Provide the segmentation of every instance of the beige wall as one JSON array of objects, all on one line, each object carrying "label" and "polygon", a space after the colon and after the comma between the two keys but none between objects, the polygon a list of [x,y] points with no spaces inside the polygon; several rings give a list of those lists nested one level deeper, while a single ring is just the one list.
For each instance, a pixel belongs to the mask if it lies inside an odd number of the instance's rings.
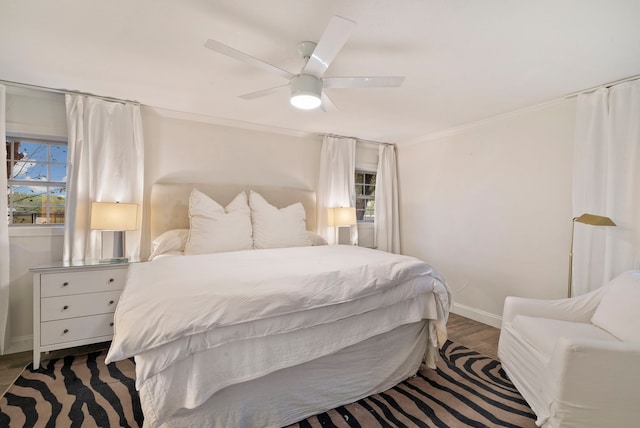
[{"label": "beige wall", "polygon": [[443,274],[454,292],[455,312],[499,327],[504,298],[509,295],[545,298],[557,298],[565,296],[568,271],[568,255],[570,240],[572,157],[576,99],[571,99],[499,117],[451,131],[447,135],[398,148],[402,252],[428,261]]},{"label": "beige wall", "polygon": [[[149,194],[152,184],[160,180],[180,180],[264,185],[299,188],[315,190],[317,186],[320,154],[322,140],[320,136],[290,135],[277,134],[210,124],[189,120],[167,117],[168,113],[150,108],[143,108],[142,113],[145,144],[145,205],[149,204]],[[148,248],[143,247],[143,255]],[[148,236],[148,229],[143,232]]]}]

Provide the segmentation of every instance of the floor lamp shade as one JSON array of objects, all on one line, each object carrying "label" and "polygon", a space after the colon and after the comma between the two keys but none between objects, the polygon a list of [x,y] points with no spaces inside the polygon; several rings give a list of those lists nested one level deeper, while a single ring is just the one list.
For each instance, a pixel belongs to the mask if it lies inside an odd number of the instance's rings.
[{"label": "floor lamp shade", "polygon": [[568,286],[567,297],[572,297],[572,280],[573,258],[574,232],[575,224],[576,222],[594,226],[616,226],[616,224],[608,217],[585,213],[578,217],[574,217],[572,220],[571,235],[571,243],[569,257],[569,265]]},{"label": "floor lamp shade", "polygon": [[91,217],[90,228],[93,230],[110,231],[114,231],[114,259],[125,260],[126,247],[124,231],[137,230],[137,212],[138,208],[136,204],[132,204],[113,202],[93,202],[91,209]]}]

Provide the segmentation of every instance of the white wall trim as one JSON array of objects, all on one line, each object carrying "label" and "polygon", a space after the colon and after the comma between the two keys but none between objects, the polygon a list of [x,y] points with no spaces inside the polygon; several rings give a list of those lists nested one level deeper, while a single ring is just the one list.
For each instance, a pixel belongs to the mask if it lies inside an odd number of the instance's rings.
[{"label": "white wall trim", "polygon": [[33,349],[33,338],[32,334],[27,336],[22,336],[10,338],[7,349],[5,349],[5,355],[34,350]]},{"label": "white wall trim", "polygon": [[10,226],[8,235],[11,237],[23,237],[46,236],[64,236],[64,226]]},{"label": "white wall trim", "polygon": [[398,147],[404,147],[426,142],[437,140],[457,134],[465,132],[471,129],[483,126],[497,122],[517,116],[519,116],[557,104],[567,102],[576,102],[574,97],[574,99],[564,97],[522,108],[476,121],[467,123],[444,130],[435,132],[409,140],[404,141],[397,144]]},{"label": "white wall trim", "polygon": [[497,328],[501,328],[502,318],[503,317],[482,310],[454,302],[451,312]]},{"label": "white wall trim", "polygon": [[317,134],[309,132],[295,130],[237,120],[233,119],[179,111],[145,105],[144,108],[148,109],[166,118],[183,120],[242,129],[262,132],[274,134],[298,137],[307,137],[312,136],[318,138]]}]

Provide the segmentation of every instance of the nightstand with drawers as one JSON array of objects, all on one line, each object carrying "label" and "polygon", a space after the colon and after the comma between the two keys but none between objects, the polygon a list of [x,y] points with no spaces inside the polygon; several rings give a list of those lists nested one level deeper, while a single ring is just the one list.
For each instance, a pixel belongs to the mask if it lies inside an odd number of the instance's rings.
[{"label": "nightstand with drawers", "polygon": [[113,335],[113,315],[125,282],[128,262],[101,263],[95,262],[75,262],[68,264],[63,263],[36,267],[29,269],[33,273],[34,333],[33,365],[34,369],[39,368],[41,353],[49,351],[111,340]]}]

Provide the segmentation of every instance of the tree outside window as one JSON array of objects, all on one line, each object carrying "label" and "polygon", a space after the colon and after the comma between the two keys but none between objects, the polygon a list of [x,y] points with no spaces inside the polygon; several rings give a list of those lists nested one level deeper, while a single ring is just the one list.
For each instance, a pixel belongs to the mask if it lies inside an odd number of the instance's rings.
[{"label": "tree outside window", "polygon": [[67,171],[67,145],[63,142],[37,139],[28,139],[12,137],[6,139],[8,194],[8,221],[10,225],[34,225],[63,224],[65,217],[64,211],[65,207]]},{"label": "tree outside window", "polygon": [[360,170],[355,170],[355,177],[356,209],[356,216],[359,223],[370,223],[374,222],[375,216],[375,198],[376,172]]}]

